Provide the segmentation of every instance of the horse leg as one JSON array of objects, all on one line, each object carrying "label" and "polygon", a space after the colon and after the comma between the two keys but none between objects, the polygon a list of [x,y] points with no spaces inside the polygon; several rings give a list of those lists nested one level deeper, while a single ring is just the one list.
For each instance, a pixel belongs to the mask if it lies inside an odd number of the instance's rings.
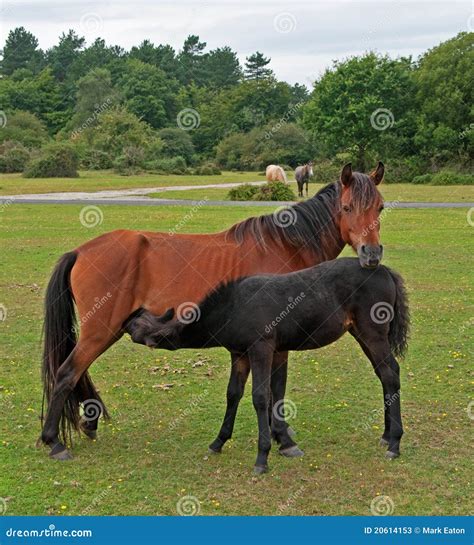
[{"label": "horse leg", "polygon": [[308,182],[306,182],[306,196],[308,196]]},{"label": "horse leg", "polygon": [[361,347],[368,359],[370,360],[374,367],[374,370],[382,385],[383,392],[384,408],[384,431],[380,440],[380,446],[388,446],[389,442],[390,434],[390,415],[389,406],[385,402],[387,394],[388,393],[385,385],[382,380],[379,368],[374,364],[374,359],[367,346],[352,330],[351,333],[357,341]]},{"label": "horse leg", "polygon": [[243,395],[250,368],[248,357],[233,353],[231,353],[231,371],[227,391],[227,405],[223,423],[216,439],[209,445],[209,450],[213,453],[220,453],[225,442],[231,438],[239,403]]},{"label": "horse leg", "polygon": [[[392,459],[400,456],[400,441],[403,434],[400,401],[400,386],[399,365],[392,353],[387,339],[379,339],[370,340],[364,339],[371,356],[370,359],[376,373],[379,377],[382,384],[384,395],[384,409],[389,420],[388,449],[386,454],[387,458]],[[387,438],[383,436],[383,441]]]},{"label": "horse leg", "polygon": [[271,433],[268,418],[268,408],[270,400],[270,393],[271,371],[273,355],[273,348],[264,342],[259,342],[253,346],[249,351],[250,366],[252,373],[252,397],[253,403],[257,416],[259,432],[258,445],[258,452],[255,464],[254,471],[257,475],[268,471],[268,466],[267,461],[269,452],[271,448]]},{"label": "horse leg", "polygon": [[279,453],[288,457],[302,456],[304,453],[296,444],[292,438],[293,432],[286,421],[283,407],[286,388],[287,376],[288,356],[288,352],[276,352],[273,357],[271,380],[271,402],[269,408],[271,416],[271,426],[272,436],[280,445]]},{"label": "horse leg", "polygon": [[[93,389],[92,382],[88,379],[88,387],[83,387],[84,381],[79,384],[81,378],[86,374],[89,367],[97,357],[116,341],[117,337],[104,339],[96,338],[86,342],[82,336],[76,346],[58,370],[55,381],[55,385],[50,398],[47,412],[40,439],[51,448],[50,457],[60,460],[66,460],[73,457],[64,444],[59,440],[61,419],[68,419],[70,425],[76,428],[80,425],[78,419],[79,404],[83,399],[85,395],[90,395],[94,391],[93,398],[97,400],[103,408],[98,395]],[[70,405],[67,412],[65,408],[66,403]],[[63,436],[63,441],[67,440]]]}]

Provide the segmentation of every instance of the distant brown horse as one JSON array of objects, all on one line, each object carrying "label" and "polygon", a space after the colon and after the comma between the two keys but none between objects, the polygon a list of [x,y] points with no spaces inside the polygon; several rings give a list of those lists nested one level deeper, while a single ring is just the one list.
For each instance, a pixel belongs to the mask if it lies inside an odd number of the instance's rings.
[{"label": "distant brown horse", "polygon": [[[384,168],[380,162],[377,169],[370,175],[353,172],[350,163],[344,167],[339,181],[328,185],[312,198],[277,213],[248,219],[224,231],[213,234],[179,234],[121,230],[104,234],[63,255],[56,266],[47,288],[45,306],[43,373],[44,394],[49,404],[40,439],[51,448],[50,456],[59,460],[72,457],[65,445],[72,429],[81,430],[90,437],[95,437],[100,414],[108,415],[88,373],[89,366],[123,335],[126,319],[141,306],[158,316],[172,306],[185,317],[204,296],[222,281],[260,273],[285,273],[298,270],[336,257],[347,243],[357,252],[361,266],[376,266],[382,257],[378,220],[383,201],[376,187],[383,178]],[[236,412],[250,368],[248,356],[236,353],[232,355],[231,375],[228,388],[226,416],[218,440],[231,433]],[[272,379],[281,385],[275,396],[275,403],[284,398],[287,367],[287,352],[280,352],[274,357]],[[75,313],[74,302],[79,316],[80,334],[76,341]],[[80,420],[79,407],[82,402],[86,418]]]},{"label": "distant brown horse", "polygon": [[308,195],[308,186],[309,178],[313,176],[313,162],[309,160],[309,162],[302,166],[298,166],[295,170],[295,177],[298,187],[298,196],[303,198],[303,189],[305,183],[306,185],[306,195]]},{"label": "distant brown horse", "polygon": [[284,170],[281,166],[277,165],[269,165],[266,169],[266,177],[267,181],[271,182],[274,181],[279,181],[287,183],[287,179],[286,174]]}]

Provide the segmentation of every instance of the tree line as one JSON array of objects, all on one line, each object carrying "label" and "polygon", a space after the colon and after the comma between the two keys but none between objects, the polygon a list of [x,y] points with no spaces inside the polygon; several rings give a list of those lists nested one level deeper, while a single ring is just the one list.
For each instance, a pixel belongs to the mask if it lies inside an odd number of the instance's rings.
[{"label": "tree line", "polygon": [[71,153],[77,154],[83,168],[116,168],[124,174],[143,169],[167,172],[185,172],[191,168],[203,168],[205,173],[216,168],[260,170],[268,163],[277,163],[293,167],[312,159],[319,165],[319,176],[331,176],[340,163],[350,158],[360,170],[366,170],[379,158],[390,164],[393,177],[408,181],[415,177],[447,169],[454,172],[472,173],[473,143],[474,138],[472,83],[474,79],[473,33],[463,33],[429,50],[418,59],[389,57],[371,52],[335,62],[314,83],[313,89],[278,80],[270,67],[271,60],[258,51],[248,57],[242,66],[235,51],[226,46],[210,50],[198,36],[190,35],[178,51],[166,44],[155,45],[148,39],[126,51],[121,46],[108,46],[102,38],[89,44],[72,30],[62,34],[57,44],[46,51],[40,50],[38,39],[22,26],[9,32],[2,51],[0,89],[0,171],[22,170],[30,160],[38,160],[42,149],[64,153],[59,147],[68,146]]}]

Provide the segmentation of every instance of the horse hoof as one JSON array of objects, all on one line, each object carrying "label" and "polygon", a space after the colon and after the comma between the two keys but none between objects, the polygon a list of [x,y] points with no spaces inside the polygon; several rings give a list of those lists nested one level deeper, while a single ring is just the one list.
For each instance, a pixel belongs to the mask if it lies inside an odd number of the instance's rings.
[{"label": "horse hoof", "polygon": [[385,455],[387,459],[391,460],[396,458],[400,456],[400,454],[395,452],[389,451],[387,451]]},{"label": "horse hoof", "polygon": [[90,439],[92,440],[96,440],[97,438],[97,430],[90,430],[83,428],[82,429],[83,433]]},{"label": "horse hoof", "polygon": [[208,448],[208,453],[213,455],[217,455],[222,453],[222,449],[215,449],[211,447]]},{"label": "horse hoof", "polygon": [[288,425],[287,432],[288,434],[291,438],[296,436],[296,433],[294,429],[289,426]]},{"label": "horse hoof", "polygon": [[279,454],[286,457],[300,457],[304,456],[304,451],[303,451],[296,445],[283,449],[279,449]]},{"label": "horse hoof", "polygon": [[51,449],[53,450],[49,453],[50,458],[61,461],[64,461],[73,459],[72,455],[66,447],[63,447],[62,450],[58,450],[57,452],[55,448]]},{"label": "horse hoof", "polygon": [[268,466],[261,466],[255,465],[254,468],[253,473],[256,475],[261,475],[268,472]]},{"label": "horse hoof", "polygon": [[390,442],[382,437],[379,442],[379,445],[383,447],[388,447],[389,443]]}]

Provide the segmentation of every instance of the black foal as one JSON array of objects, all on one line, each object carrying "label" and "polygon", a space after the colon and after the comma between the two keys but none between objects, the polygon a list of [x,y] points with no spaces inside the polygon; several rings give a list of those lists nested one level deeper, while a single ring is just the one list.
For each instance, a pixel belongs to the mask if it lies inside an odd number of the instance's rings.
[{"label": "black foal", "polygon": [[131,334],[133,341],[153,347],[174,350],[180,348],[198,348],[223,346],[233,353],[248,355],[253,378],[252,395],[259,426],[258,454],[255,466],[256,473],[268,471],[267,460],[271,445],[271,434],[268,416],[271,393],[278,399],[278,389],[285,377],[272,378],[272,360],[275,352],[318,348],[334,342],[347,332],[354,336],[371,362],[382,384],[384,397],[385,427],[381,442],[388,446],[387,457],[392,458],[399,456],[399,445],[403,433],[400,406],[400,389],[399,366],[395,358],[406,350],[409,321],[406,293],[400,276],[383,265],[373,269],[362,269],[357,258],[343,258],[323,263],[314,267],[285,275],[262,275],[244,278],[220,286],[199,304],[198,320],[187,324],[174,319],[174,308],[158,317],[141,308],[124,324],[125,331]]}]

